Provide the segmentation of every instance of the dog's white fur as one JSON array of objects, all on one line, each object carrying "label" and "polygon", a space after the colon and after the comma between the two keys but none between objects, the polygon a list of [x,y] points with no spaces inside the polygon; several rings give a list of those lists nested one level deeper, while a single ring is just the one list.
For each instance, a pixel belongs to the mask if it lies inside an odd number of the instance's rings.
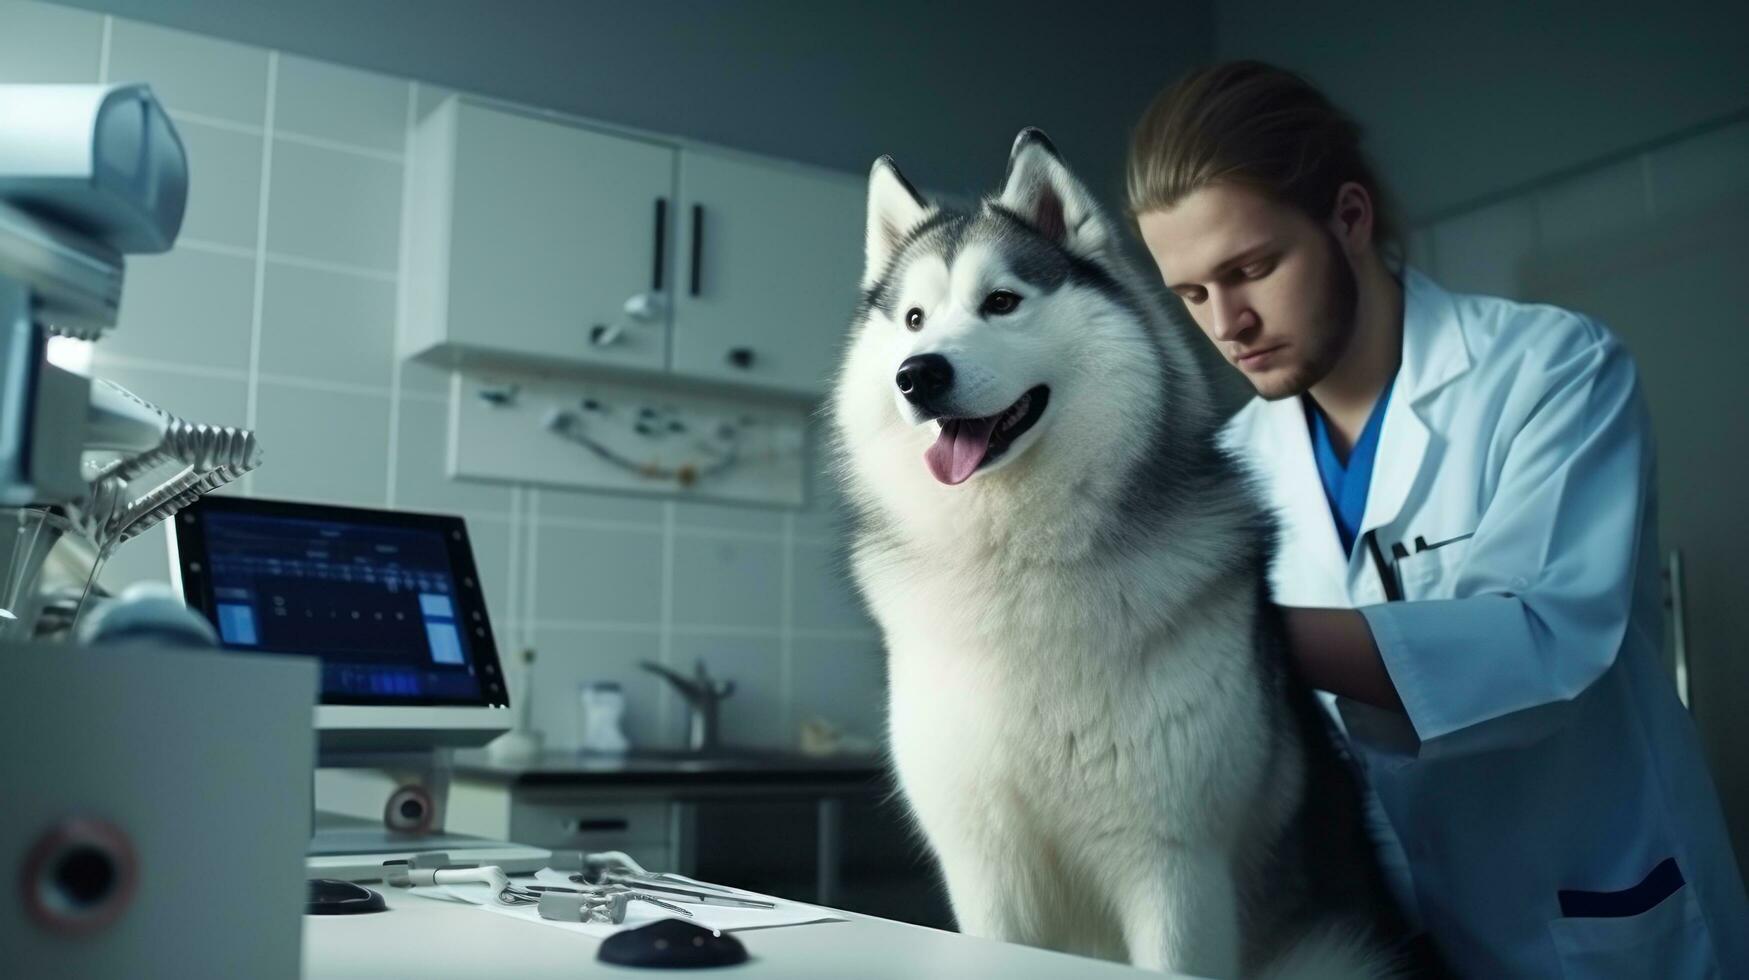
[{"label": "dog's white fur", "polygon": [[[891,314],[871,306],[854,329],[831,407],[845,485],[862,519],[852,569],[890,650],[890,747],[904,794],[941,864],[956,917],[965,932],[1212,977],[1235,977],[1251,961],[1236,881],[1291,817],[1306,788],[1300,742],[1281,730],[1254,669],[1257,602],[1249,572],[1231,573],[1236,527],[1255,525],[1257,511],[1245,488],[1181,501],[1165,522],[1137,528],[1131,546],[1116,551],[1098,545],[1142,456],[1161,450],[1137,438],[1170,415],[1173,429],[1204,440],[1215,426],[1205,382],[1158,326],[1166,320],[1152,289],[1131,290],[1150,306],[1140,311],[1071,282],[1045,295],[1018,285],[1000,241],[967,240],[949,257],[927,252],[909,257],[887,284]],[[958,487],[937,483],[922,461],[938,427],[898,394],[891,380],[903,359],[927,351],[952,359],[966,415],[996,415],[1038,383],[1051,388],[1047,411],[1001,458]],[[1135,273],[1115,255],[1116,231],[1045,142],[1021,134],[999,203],[1022,217],[1061,222],[1063,248],[1130,284]],[[871,172],[866,291],[879,283],[908,234],[932,214],[884,158]],[[1276,963],[1294,976],[1378,976],[1378,949],[1352,937],[1320,933]],[[1020,309],[999,323],[975,317],[981,297],[997,285],[1023,293]],[[915,305],[929,311],[924,330],[905,330],[904,312]]]}]

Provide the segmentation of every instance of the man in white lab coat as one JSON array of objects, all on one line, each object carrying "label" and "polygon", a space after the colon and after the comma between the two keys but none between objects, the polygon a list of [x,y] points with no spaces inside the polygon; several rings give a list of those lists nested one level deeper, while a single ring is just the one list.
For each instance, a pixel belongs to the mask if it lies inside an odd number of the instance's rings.
[{"label": "man in white lab coat", "polygon": [[1696,733],[1661,665],[1662,612],[1650,426],[1631,357],[1601,324],[1562,309],[1450,293],[1383,254],[1393,236],[1377,180],[1360,151],[1357,126],[1300,78],[1262,64],[1234,63],[1198,72],[1162,93],[1136,128],[1129,161],[1129,205],[1167,287],[1259,394],[1228,425],[1229,445],[1252,465],[1282,524],[1271,579],[1299,668],[1332,708],[1367,779],[1372,829],[1397,896],[1456,972],[1465,977],[1749,977],[1749,906]]}]

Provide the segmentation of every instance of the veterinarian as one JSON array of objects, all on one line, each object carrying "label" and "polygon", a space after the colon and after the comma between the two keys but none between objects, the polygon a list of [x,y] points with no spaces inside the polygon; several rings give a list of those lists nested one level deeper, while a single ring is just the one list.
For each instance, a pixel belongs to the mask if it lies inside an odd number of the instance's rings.
[{"label": "veterinarian", "polygon": [[1749,975],[1749,905],[1695,730],[1661,664],[1662,613],[1652,437],[1633,359],[1606,327],[1567,310],[1450,293],[1394,259],[1395,227],[1353,121],[1298,76],[1252,61],[1205,69],[1163,91],[1136,126],[1128,164],[1128,205],[1165,282],[1204,333],[1257,391],[1226,429],[1230,445],[1252,465],[1282,524],[1271,579],[1300,669],[1325,696],[1369,785],[1372,829],[1399,900],[1462,977],[1701,977]]}]

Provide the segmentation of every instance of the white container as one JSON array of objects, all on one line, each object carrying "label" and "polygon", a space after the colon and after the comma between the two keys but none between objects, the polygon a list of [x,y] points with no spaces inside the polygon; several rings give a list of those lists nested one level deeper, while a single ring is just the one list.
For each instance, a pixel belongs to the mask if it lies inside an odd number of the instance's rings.
[{"label": "white container", "polygon": [[622,688],[618,682],[596,681],[582,683],[579,688],[579,700],[581,719],[580,749],[585,752],[608,753],[624,753],[631,747],[622,727],[625,704]]}]

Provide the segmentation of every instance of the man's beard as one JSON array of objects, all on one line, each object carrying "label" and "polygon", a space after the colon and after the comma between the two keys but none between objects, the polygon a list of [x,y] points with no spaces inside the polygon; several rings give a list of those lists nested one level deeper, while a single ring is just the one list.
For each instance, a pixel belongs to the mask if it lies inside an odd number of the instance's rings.
[{"label": "man's beard", "polygon": [[1331,233],[1325,230],[1324,241],[1328,252],[1324,309],[1320,311],[1318,322],[1322,327],[1305,347],[1305,356],[1292,373],[1279,381],[1256,389],[1264,400],[1275,401],[1303,394],[1330,374],[1346,352],[1356,331],[1359,293],[1358,281],[1350,259]]}]

